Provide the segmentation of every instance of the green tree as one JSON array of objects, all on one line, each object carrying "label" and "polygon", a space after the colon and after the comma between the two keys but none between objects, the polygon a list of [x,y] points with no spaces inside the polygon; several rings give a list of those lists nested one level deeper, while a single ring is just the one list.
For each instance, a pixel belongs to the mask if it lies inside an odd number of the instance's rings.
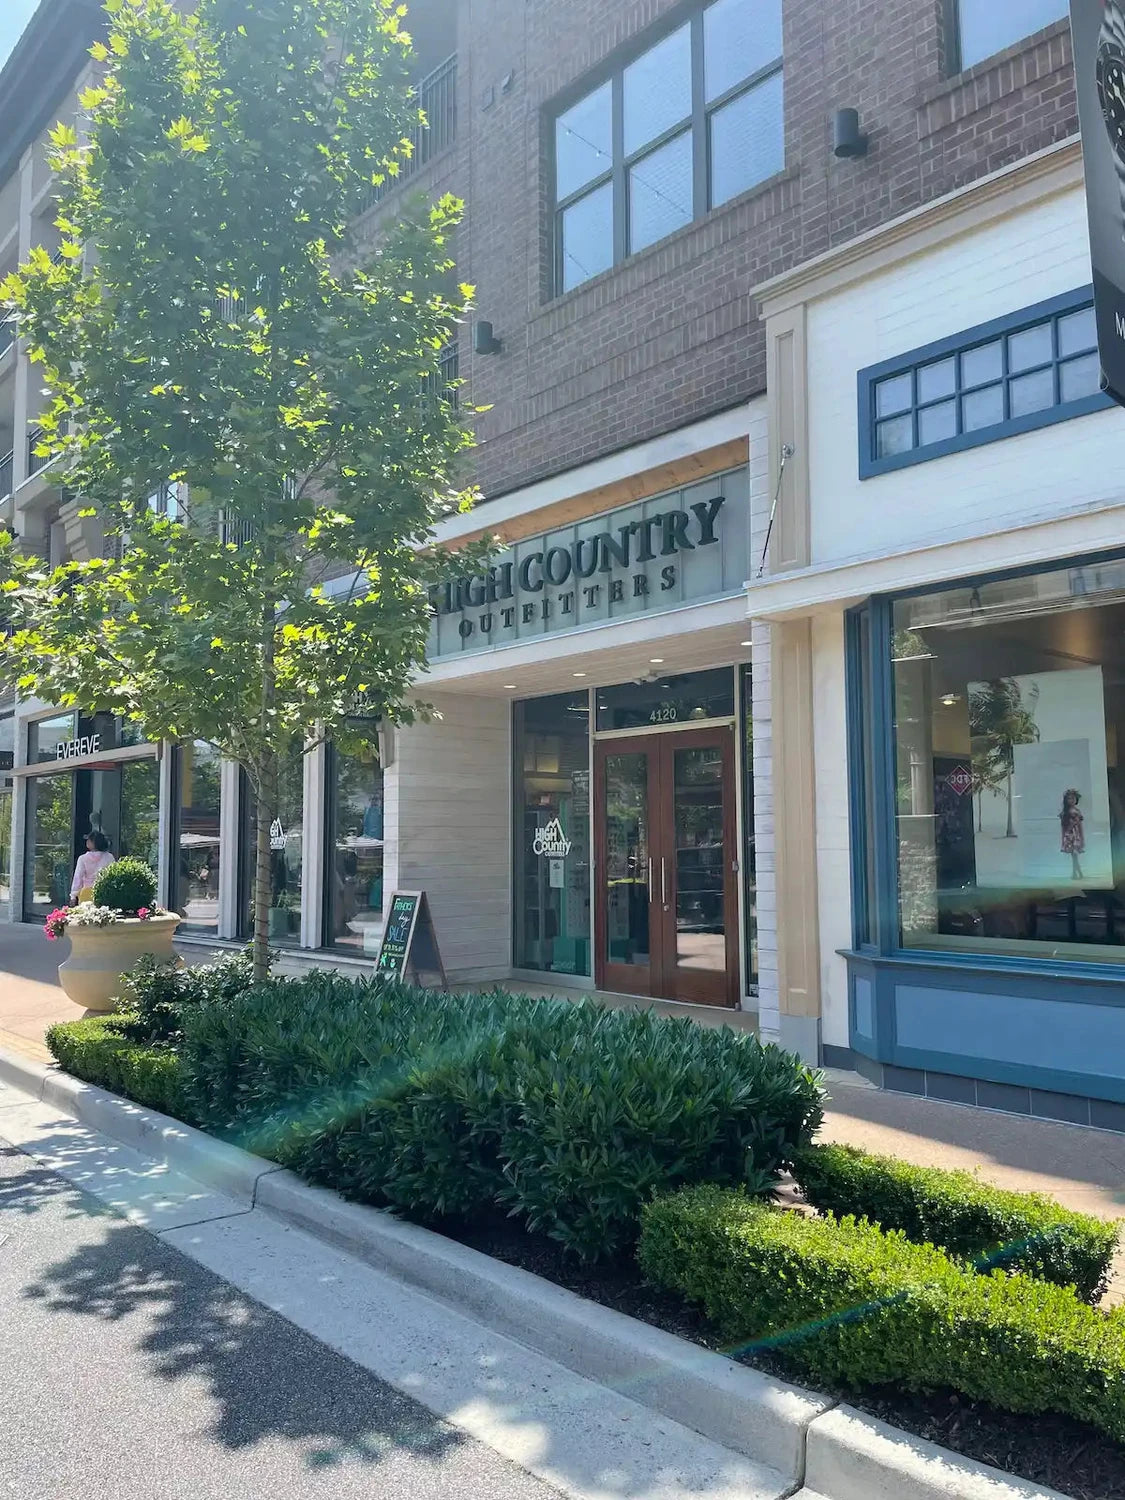
[{"label": "green tree", "polygon": [[980,684],[969,696],[969,716],[974,780],[980,793],[1004,786],[1007,800],[1007,819],[1006,838],[1016,837],[1013,814],[1012,782],[1015,746],[1038,741],[1041,735],[1034,716],[1038,698],[1038,688],[1033,688],[1026,705],[1018,681],[1011,677]]},{"label": "green tree", "polygon": [[61,181],[59,259],[40,249],[2,287],[49,392],[40,452],[110,541],[105,558],[50,569],[5,538],[0,549],[0,580],[7,596],[0,668],[13,667],[24,692],[137,720],[151,738],[204,739],[244,765],[257,797],[255,961],[265,970],[270,854],[279,758],[318,735],[343,735],[355,706],[403,723],[415,712],[408,688],[424,657],[429,625],[427,590],[442,565],[430,543],[437,520],[470,504],[458,457],[472,441],[441,386],[440,357],[472,289],[450,290],[450,238],[461,209],[453,198],[405,212],[374,247],[358,243],[351,228],[366,194],[399,171],[420,113],[409,88],[412,56],[398,0],[205,0],[188,16],[166,0],[107,0],[109,43],[92,49],[104,75],[81,99],[89,131],[55,128],[53,162]]}]

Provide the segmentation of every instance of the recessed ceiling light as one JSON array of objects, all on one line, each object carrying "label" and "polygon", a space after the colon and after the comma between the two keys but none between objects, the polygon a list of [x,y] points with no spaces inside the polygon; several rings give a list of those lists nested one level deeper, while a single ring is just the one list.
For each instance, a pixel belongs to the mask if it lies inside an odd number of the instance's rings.
[{"label": "recessed ceiling light", "polygon": [[572,675],[576,678],[584,678],[588,675],[584,672],[576,672]]},{"label": "recessed ceiling light", "polygon": [[752,646],[752,640],[744,640],[740,642],[740,646],[748,648]]},{"label": "recessed ceiling light", "polygon": [[515,684],[502,684],[504,690],[515,690],[518,686]]},{"label": "recessed ceiling light", "polygon": [[664,664],[664,659],[662,658],[650,658],[650,664]]}]

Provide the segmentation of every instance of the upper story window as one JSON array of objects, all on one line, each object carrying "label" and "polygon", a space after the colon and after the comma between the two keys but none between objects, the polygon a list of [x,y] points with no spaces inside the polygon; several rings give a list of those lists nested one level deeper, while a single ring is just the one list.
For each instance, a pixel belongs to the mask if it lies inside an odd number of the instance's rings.
[{"label": "upper story window", "polygon": [[959,66],[963,71],[1030,36],[1044,27],[1068,15],[1068,0],[955,0]]},{"label": "upper story window", "polygon": [[1091,288],[1063,295],[859,372],[860,478],[865,478],[1014,435],[1113,405],[1100,391],[1100,371]]},{"label": "upper story window", "polygon": [[783,169],[784,159],[781,0],[715,0],[556,117],[554,136],[555,252],[555,293],[568,291]]}]

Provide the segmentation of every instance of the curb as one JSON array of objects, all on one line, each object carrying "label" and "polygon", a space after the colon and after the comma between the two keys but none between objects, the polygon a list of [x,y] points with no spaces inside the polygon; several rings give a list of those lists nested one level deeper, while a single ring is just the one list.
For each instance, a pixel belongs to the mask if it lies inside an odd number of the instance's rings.
[{"label": "curb", "polygon": [[834,1404],[830,1398],[816,1396],[594,1303],[552,1283],[376,1209],[343,1201],[334,1191],[312,1187],[285,1170],[260,1181],[256,1206],[266,1213],[331,1242],[397,1278],[469,1313],[475,1320],[528,1346],[584,1377],[618,1392],[731,1450],[788,1475],[802,1475],[807,1432],[811,1421]]},{"label": "curb", "polygon": [[934,1500],[1068,1500],[1058,1492],[1038,1486],[909,1434],[845,1405],[820,1416],[809,1428],[805,1487],[794,1500]]},{"label": "curb", "polygon": [[260,1179],[281,1169],[270,1163],[175,1120],[72,1077],[53,1065],[47,1066],[13,1054],[0,1052],[0,1080],[148,1157],[170,1167],[251,1209]]},{"label": "curb", "polygon": [[427,1230],[304,1182],[292,1173],[186,1125],[24,1057],[0,1051],[0,1081],[265,1214],[346,1251],[596,1383],[609,1388],[731,1450],[796,1479],[795,1500],[1071,1500],[1067,1496],[967,1458],[834,1401],[757,1372]]}]

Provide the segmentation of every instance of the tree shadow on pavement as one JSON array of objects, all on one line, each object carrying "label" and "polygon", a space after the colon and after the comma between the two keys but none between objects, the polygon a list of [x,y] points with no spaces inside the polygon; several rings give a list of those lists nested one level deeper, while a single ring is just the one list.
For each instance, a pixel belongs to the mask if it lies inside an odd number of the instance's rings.
[{"label": "tree shadow on pavement", "polygon": [[[0,1152],[0,1212],[72,1211],[76,1204],[91,1221],[89,1237],[24,1288],[23,1295],[56,1315],[128,1325],[128,1341],[147,1358],[147,1372],[167,1381],[202,1380],[216,1407],[208,1437],[235,1451],[275,1439],[296,1446],[304,1466],[322,1470],[351,1460],[377,1464],[397,1452],[436,1461],[469,1440],[410,1399],[138,1227],[132,1227],[24,1156],[25,1168]],[[76,1347],[85,1340],[80,1326],[73,1329]]]}]

